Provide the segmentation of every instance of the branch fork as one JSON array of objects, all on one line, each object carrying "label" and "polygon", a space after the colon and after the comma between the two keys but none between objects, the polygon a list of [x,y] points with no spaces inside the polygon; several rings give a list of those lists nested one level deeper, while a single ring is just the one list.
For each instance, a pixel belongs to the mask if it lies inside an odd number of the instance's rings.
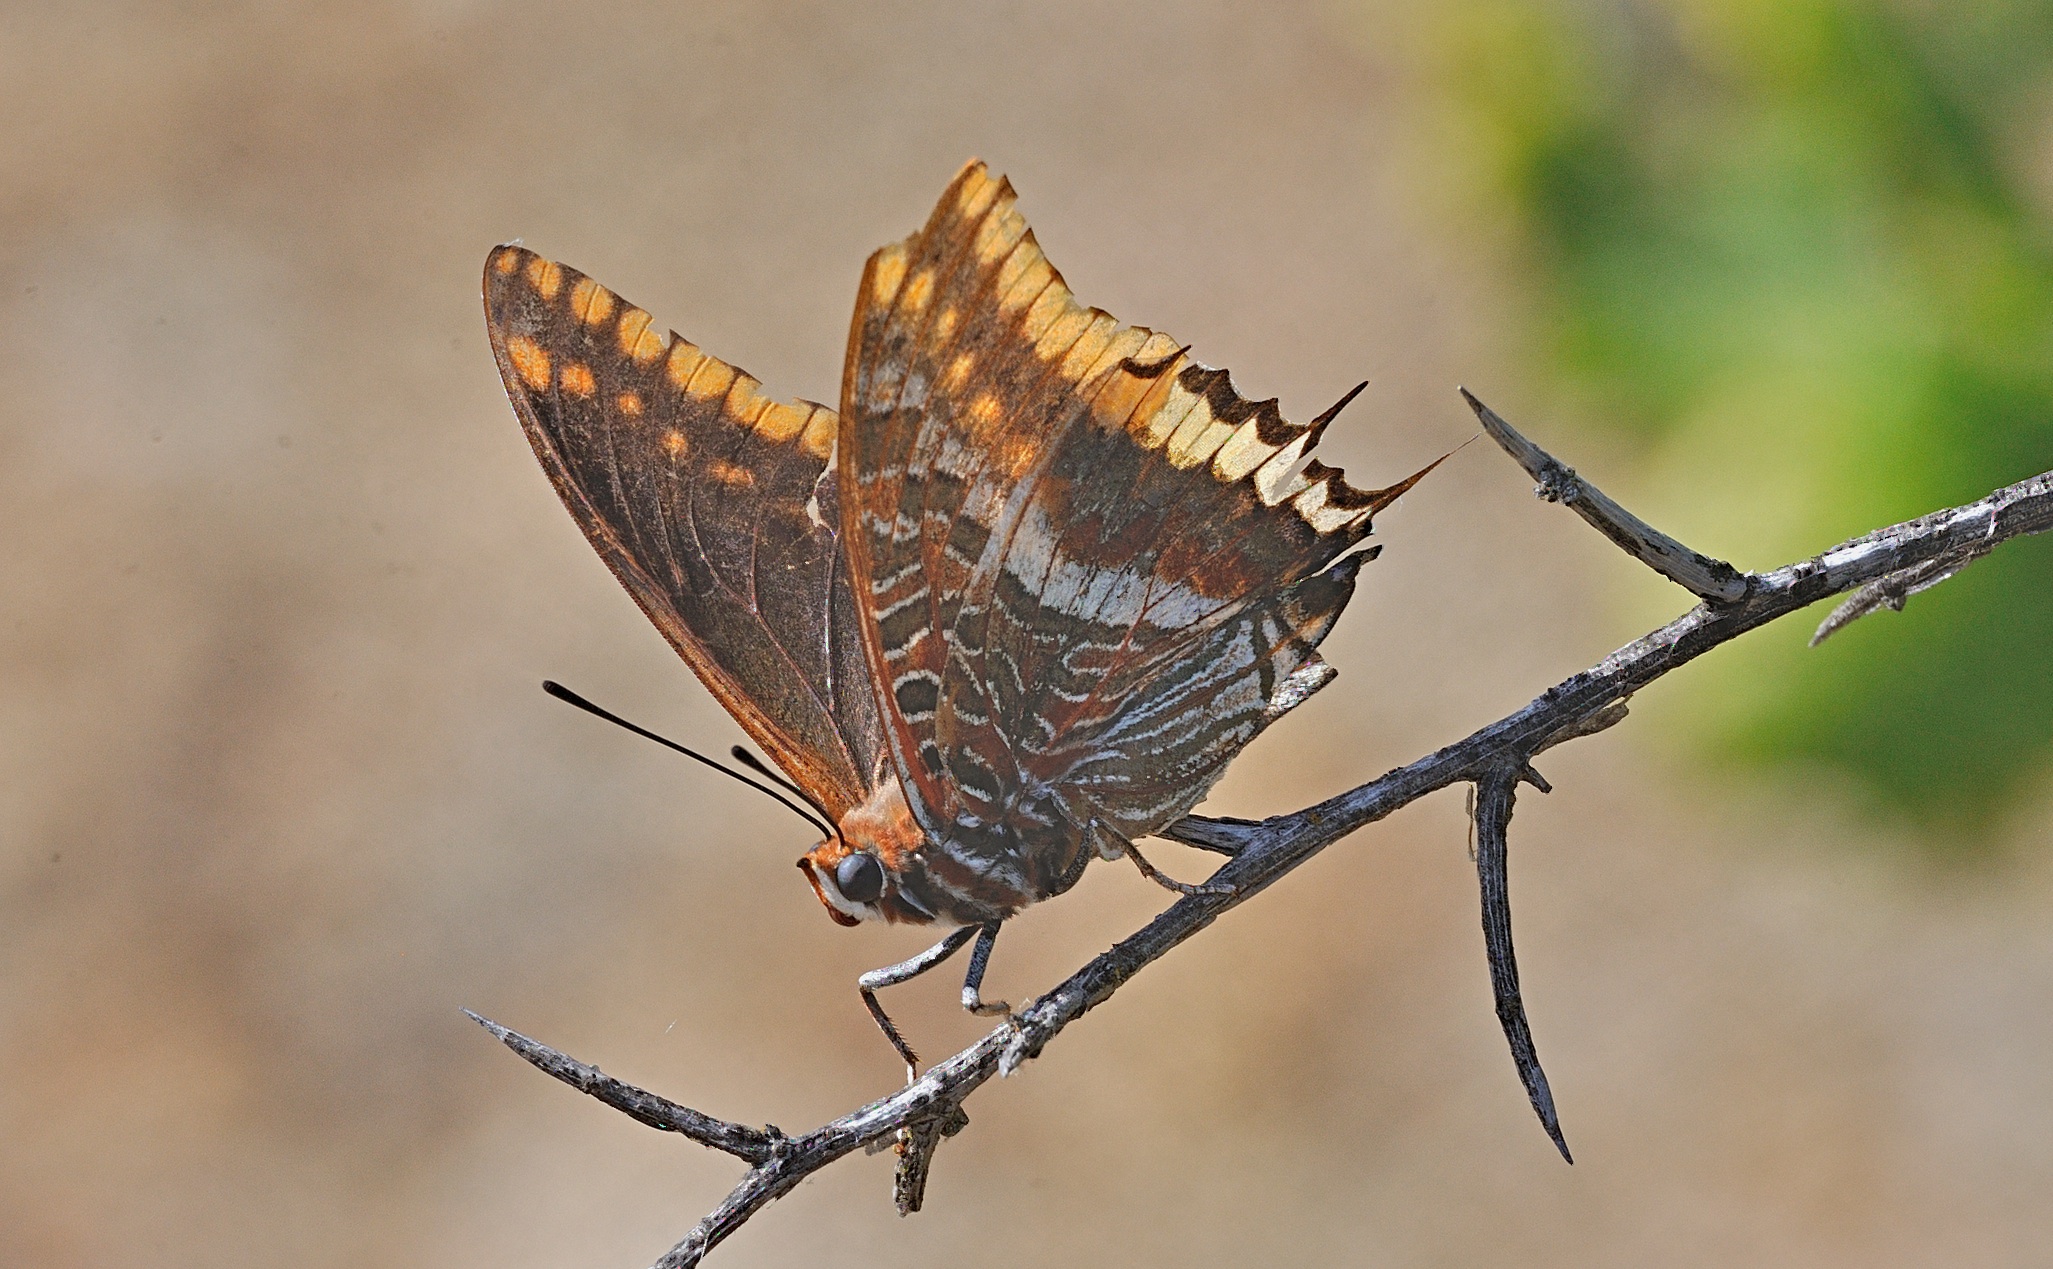
[{"label": "branch fork", "polygon": [[968,1124],[962,1103],[993,1075],[1009,1075],[1044,1049],[1069,1023],[1107,999],[1140,970],[1338,840],[1441,788],[1470,784],[1482,920],[1496,1010],[1528,1099],[1564,1159],[1570,1156],[1522,1003],[1511,934],[1507,867],[1509,826],[1520,784],[1550,791],[1531,761],[1552,747],[1608,729],[1626,717],[1628,700],[1638,689],[1727,641],[1833,595],[1854,592],[1819,626],[1814,645],[1851,622],[1947,580],[2004,541],[2053,528],[2053,470],[1997,491],[1976,502],[1884,528],[1767,573],[1743,573],[1652,528],[1521,434],[1464,388],[1462,394],[1494,441],[1535,479],[1539,497],[1569,507],[1623,550],[1702,600],[1691,610],[1554,686],[1522,708],[1455,743],[1309,808],[1261,821],[1191,816],[1159,835],[1229,857],[1206,886],[1198,887],[967,1048],[927,1069],[904,1087],[801,1136],[720,1120],[636,1087],[474,1013],[469,1015],[530,1064],[638,1121],[732,1155],[749,1168],[727,1197],[654,1265],[658,1269],[687,1269],[759,1211],[810,1175],[857,1149],[897,1148],[893,1200],[902,1215],[919,1210],[937,1146]]}]

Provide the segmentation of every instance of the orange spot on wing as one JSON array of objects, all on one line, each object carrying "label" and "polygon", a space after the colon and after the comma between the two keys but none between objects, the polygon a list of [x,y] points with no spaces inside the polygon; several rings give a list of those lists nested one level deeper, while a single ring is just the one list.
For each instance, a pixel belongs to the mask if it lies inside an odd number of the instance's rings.
[{"label": "orange spot on wing", "polygon": [[663,449],[673,462],[681,461],[688,448],[688,442],[686,437],[680,430],[672,429],[665,432],[661,442]]},{"label": "orange spot on wing", "polygon": [[583,363],[573,361],[565,364],[560,373],[559,383],[564,390],[578,396],[590,396],[595,392],[596,386],[593,375],[589,367]]},{"label": "orange spot on wing", "polygon": [[698,364],[685,386],[686,391],[697,398],[708,399],[726,395],[736,376],[735,368],[716,358],[701,356]]},{"label": "orange spot on wing", "polygon": [[1039,302],[1030,310],[1024,329],[1027,336],[1035,341],[1035,353],[1044,360],[1049,360],[1068,352],[1089,327],[1092,320],[1090,312],[1075,304],[1064,288],[1050,288],[1044,295],[1045,303]]},{"label": "orange spot on wing", "polygon": [[[1117,328],[1116,319],[1106,318],[1115,328],[1115,333],[1098,352],[1097,356],[1086,364],[1076,357],[1075,351],[1063,362],[1063,373],[1070,375],[1081,383],[1093,410],[1102,419],[1101,403],[1105,392],[1120,380],[1130,378],[1119,370],[1125,358],[1137,355],[1153,333],[1144,328],[1131,327]],[[1079,347],[1089,340],[1080,342]]]},{"label": "orange spot on wing", "polygon": [[979,225],[974,241],[974,249],[980,263],[989,266],[997,263],[1012,251],[1026,231],[1025,220],[1016,210],[1008,206],[998,213],[987,216]]},{"label": "orange spot on wing", "polygon": [[932,268],[923,268],[910,279],[906,286],[903,300],[902,307],[914,313],[922,312],[931,298],[934,284],[934,274]]},{"label": "orange spot on wing", "polygon": [[1036,461],[1041,451],[1038,439],[1030,436],[1015,433],[1006,438],[998,449],[998,457],[1011,477],[1016,479],[1025,473]]},{"label": "orange spot on wing", "polygon": [[744,426],[755,427],[762,415],[775,404],[760,393],[760,382],[743,372],[730,369],[734,377],[724,405],[730,422]]},{"label": "orange spot on wing", "polygon": [[964,352],[956,356],[942,376],[942,385],[951,392],[959,391],[966,382],[975,364],[975,357],[973,353]]},{"label": "orange spot on wing", "polygon": [[555,263],[537,256],[530,261],[527,271],[528,279],[544,300],[552,300],[560,288],[562,277],[561,267]]},{"label": "orange spot on wing", "polygon": [[493,264],[494,270],[502,275],[510,274],[518,268],[520,252],[516,249],[511,247],[501,247],[494,253]]},{"label": "orange spot on wing", "polygon": [[687,389],[704,356],[698,348],[687,341],[680,339],[672,344],[666,370],[671,383],[681,391]]},{"label": "orange spot on wing", "polygon": [[888,305],[902,285],[907,267],[907,257],[902,243],[880,250],[873,258],[872,275],[872,302],[879,307]]},{"label": "orange spot on wing", "polygon": [[754,485],[755,477],[749,469],[724,460],[715,460],[707,466],[708,473],[718,482],[735,487],[747,487]]},{"label": "orange spot on wing", "polygon": [[616,398],[616,405],[620,413],[631,418],[639,418],[643,412],[643,403],[640,394],[630,391],[619,394]]},{"label": "orange spot on wing", "polygon": [[773,402],[755,420],[754,426],[757,433],[769,441],[777,443],[786,442],[797,436],[809,417],[809,410],[805,407]]},{"label": "orange spot on wing", "polygon": [[1117,321],[1101,311],[1090,309],[1090,321],[1083,334],[1064,353],[1059,369],[1064,378],[1079,382],[1099,361],[1102,355],[1110,346],[1119,329]]},{"label": "orange spot on wing", "polygon": [[596,325],[606,320],[614,312],[615,298],[612,293],[588,277],[579,279],[573,290],[571,302],[572,311],[579,321],[587,325]]},{"label": "orange spot on wing", "polygon": [[623,312],[618,325],[618,341],[623,352],[638,363],[646,364],[662,351],[662,341],[649,332],[651,318],[648,313],[637,308],[629,308]]},{"label": "orange spot on wing", "polygon": [[973,162],[973,172],[965,182],[960,192],[958,205],[960,213],[965,219],[974,219],[982,215],[998,195],[1002,186],[1002,179],[994,180],[989,176],[987,168],[980,162]]},{"label": "orange spot on wing", "polygon": [[1056,273],[1029,234],[1001,266],[997,287],[1001,312],[1008,316],[1037,300],[1056,280]]},{"label": "orange spot on wing", "polygon": [[519,376],[531,391],[544,391],[549,387],[551,376],[551,359],[549,353],[532,339],[525,336],[512,336],[506,342],[507,355]]},{"label": "orange spot on wing", "polygon": [[836,413],[823,407],[814,407],[800,437],[800,444],[814,456],[824,458],[830,453],[836,437],[838,418]]},{"label": "orange spot on wing", "polygon": [[[1103,425],[1133,430],[1143,426],[1151,413],[1159,407],[1170,385],[1187,362],[1179,356],[1174,363],[1163,368],[1152,377],[1145,377],[1117,368],[1107,374],[1105,383],[1093,401],[1093,413]],[[1178,351],[1179,344],[1157,331],[1148,335],[1144,343],[1127,357],[1140,366],[1153,366]]]}]

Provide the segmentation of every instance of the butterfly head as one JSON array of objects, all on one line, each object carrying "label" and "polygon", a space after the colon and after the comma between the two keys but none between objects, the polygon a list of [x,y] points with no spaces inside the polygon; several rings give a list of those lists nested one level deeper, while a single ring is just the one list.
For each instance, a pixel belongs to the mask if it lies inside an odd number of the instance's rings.
[{"label": "butterfly head", "polygon": [[797,862],[831,917],[840,924],[852,926],[866,920],[921,924],[935,920],[934,910],[907,890],[916,852],[925,840],[896,781],[886,780],[869,799],[842,817],[837,834],[822,841]]}]

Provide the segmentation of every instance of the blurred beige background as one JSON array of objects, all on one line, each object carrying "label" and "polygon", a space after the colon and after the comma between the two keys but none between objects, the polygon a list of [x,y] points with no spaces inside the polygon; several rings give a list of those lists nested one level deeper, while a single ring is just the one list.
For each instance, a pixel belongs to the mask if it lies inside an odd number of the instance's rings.
[{"label": "blurred beige background", "polygon": [[[1544,438],[1550,426],[1511,355],[1514,294],[1434,190],[1399,19],[1378,9],[1128,5],[511,5],[429,0],[368,7],[10,5],[0,11],[0,738],[0,1264],[637,1266],[669,1247],[739,1176],[734,1162],[642,1128],[529,1071],[460,1016],[466,1005],[717,1115],[804,1129],[891,1088],[897,1071],[854,995],[853,976],[923,945],[919,931],[836,928],[791,869],[807,830],[766,801],[544,698],[544,675],[714,751],[740,737],[593,557],[534,465],[497,383],[477,304],[484,251],[512,237],[588,271],[782,394],[834,399],[850,300],[864,254],[911,229],[971,153],[1011,175],[1043,243],[1085,301],[1172,331],[1300,418],[1372,378],[1327,448],[1367,481],[1392,479],[1471,434],[1459,381]],[[1491,1012],[1459,794],[1444,794],[1342,844],[1145,975],[1021,1074],[977,1096],[971,1129],[942,1150],[924,1215],[891,1214],[888,1158],[847,1160],[777,1205],[716,1254],[716,1264],[2034,1265],[2053,1243],[2053,806],[2041,804],[1990,861],[1944,871],[1849,816],[1826,789],[1764,801],[1683,768],[1631,724],[1544,763],[1559,792],[1520,804],[1513,871],[1528,1001],[1578,1166],[1562,1167],[1523,1100]],[[1378,524],[1387,549],[1327,650],[1343,677],[1241,760],[1209,808],[1247,816],[1300,806],[1463,734],[1632,637],[1629,567],[1489,450],[1471,448]],[[990,984],[1015,1000],[1044,988],[1164,903],[1131,869],[1105,868],[1007,933]],[[937,982],[900,990],[892,1008],[935,1055],[978,1034]],[[1571,439],[1569,457],[1601,474],[1605,450]]]}]

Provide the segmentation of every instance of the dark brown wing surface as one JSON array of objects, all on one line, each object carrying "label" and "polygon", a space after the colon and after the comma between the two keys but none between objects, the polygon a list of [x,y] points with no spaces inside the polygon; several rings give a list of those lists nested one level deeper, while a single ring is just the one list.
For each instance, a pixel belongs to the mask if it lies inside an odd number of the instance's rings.
[{"label": "dark brown wing surface", "polygon": [[675,336],[661,337],[644,313],[575,271],[510,245],[492,252],[483,275],[488,328],[505,385],[537,456],[593,546],[685,661],[756,742],[837,820],[874,787],[883,753],[875,697],[868,685],[855,608],[841,552],[834,476],[825,470],[839,420],[824,405],[777,403],[760,394],[758,381]]},{"label": "dark brown wing surface", "polygon": [[1334,562],[1369,533],[1371,515],[1403,490],[1361,491],[1307,455],[1323,426],[1286,423],[1273,403],[1240,398],[1224,373],[1193,362],[1173,339],[1078,305],[1027,229],[1009,185],[974,162],[960,173],[921,232],[869,261],[852,330],[839,457],[847,541],[873,667],[887,691],[886,736],[928,830],[1017,867],[1030,888],[1062,868],[1091,820],[1128,837],[1161,827],[1196,803],[1246,741],[1332,676],[1313,651],[1349,597],[1360,557]]}]

